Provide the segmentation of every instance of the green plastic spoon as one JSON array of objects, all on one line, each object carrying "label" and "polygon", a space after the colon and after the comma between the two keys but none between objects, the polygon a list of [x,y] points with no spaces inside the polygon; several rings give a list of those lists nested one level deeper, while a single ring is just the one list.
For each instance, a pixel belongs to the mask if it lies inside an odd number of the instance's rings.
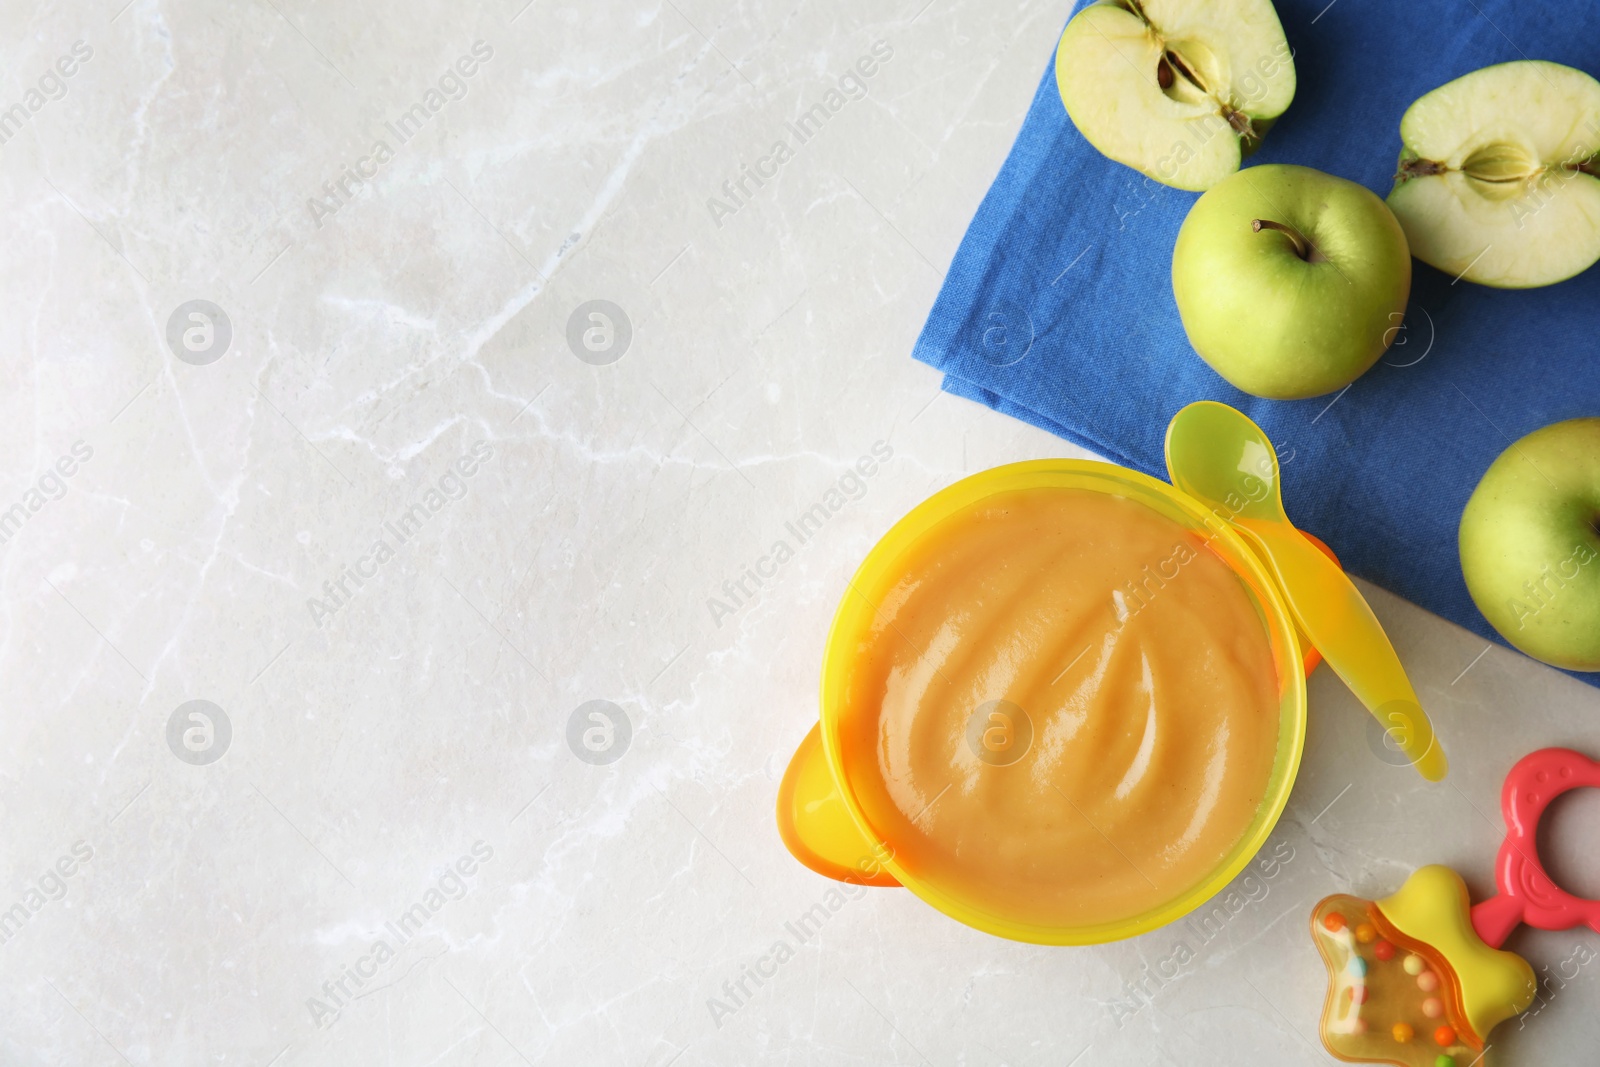
[{"label": "green plastic spoon", "polygon": [[1282,508],[1276,452],[1267,436],[1252,420],[1232,407],[1209,400],[1184,406],[1170,422],[1164,447],[1171,484],[1202,502],[1255,546],[1267,561],[1301,630],[1342,680],[1375,717],[1425,779],[1438,782],[1447,774],[1447,761],[1394,649],[1367,602],[1345,573],[1291,524]]}]

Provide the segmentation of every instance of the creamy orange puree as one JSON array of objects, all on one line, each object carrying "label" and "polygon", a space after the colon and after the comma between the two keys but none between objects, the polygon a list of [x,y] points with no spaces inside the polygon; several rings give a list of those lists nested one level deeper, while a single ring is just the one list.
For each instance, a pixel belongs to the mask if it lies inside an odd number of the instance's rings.
[{"label": "creamy orange puree", "polygon": [[1140,502],[1078,489],[1034,489],[991,496],[942,522],[911,551],[858,652],[841,718],[841,751],[865,814],[911,873],[1007,919],[1049,925],[1086,925],[1128,918],[1168,901],[1205,879],[1243,836],[1267,788],[1279,735],[1277,681],[1267,631],[1238,576],[1191,532]]}]

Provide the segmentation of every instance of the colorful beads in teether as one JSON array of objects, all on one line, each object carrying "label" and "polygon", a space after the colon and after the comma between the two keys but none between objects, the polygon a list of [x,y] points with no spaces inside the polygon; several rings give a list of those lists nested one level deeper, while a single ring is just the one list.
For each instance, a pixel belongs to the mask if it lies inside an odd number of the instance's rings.
[{"label": "colorful beads in teether", "polygon": [[[1434,1067],[1440,1054],[1460,1056],[1463,1064],[1476,1059],[1483,1048],[1465,1008],[1467,999],[1456,971],[1439,947],[1453,942],[1428,922],[1431,909],[1442,903],[1447,913],[1454,911],[1458,928],[1470,931],[1464,890],[1449,870],[1441,867],[1420,871],[1396,896],[1378,902],[1342,895],[1328,898],[1318,905],[1312,925],[1313,935],[1329,971],[1330,983],[1322,1021],[1323,1041],[1334,1055],[1347,1060],[1399,1064],[1405,1067]],[[1512,982],[1522,978],[1521,960],[1508,953],[1493,953],[1513,970]],[[1469,951],[1461,955],[1470,970],[1475,962]],[[1365,943],[1360,936],[1364,927],[1375,935]],[[1390,947],[1381,959],[1376,947],[1381,943]]]}]

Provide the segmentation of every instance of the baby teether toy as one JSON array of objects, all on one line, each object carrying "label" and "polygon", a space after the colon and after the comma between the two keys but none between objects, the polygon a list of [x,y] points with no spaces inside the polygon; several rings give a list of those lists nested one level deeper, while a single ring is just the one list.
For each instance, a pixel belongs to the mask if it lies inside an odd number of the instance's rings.
[{"label": "baby teether toy", "polygon": [[1502,790],[1502,809],[1507,829],[1495,866],[1498,894],[1472,906],[1463,880],[1451,869],[1437,864],[1418,869],[1395,894],[1377,902],[1342,894],[1323,899],[1314,910],[1310,929],[1330,974],[1321,1027],[1324,1045],[1337,1059],[1412,1067],[1467,1067],[1479,1060],[1492,1027],[1528,1008],[1537,990],[1534,969],[1521,957],[1499,947],[1519,923],[1554,931],[1584,924],[1600,932],[1600,902],[1580,900],[1558,887],[1545,871],[1536,851],[1537,822],[1553,798],[1576,787],[1600,787],[1600,764],[1568,749],[1548,748],[1526,755],[1509,772]]}]

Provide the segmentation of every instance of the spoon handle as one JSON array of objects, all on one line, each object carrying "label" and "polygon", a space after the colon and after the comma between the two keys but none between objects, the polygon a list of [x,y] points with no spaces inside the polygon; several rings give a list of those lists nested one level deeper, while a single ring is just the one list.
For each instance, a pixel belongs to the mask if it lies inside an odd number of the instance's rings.
[{"label": "spoon handle", "polygon": [[1375,717],[1424,778],[1433,782],[1444,779],[1448,763],[1426,715],[1388,638],[1365,599],[1347,575],[1289,523],[1242,518],[1234,519],[1236,526],[1259,543],[1275,572],[1298,625],[1334,671]]}]

